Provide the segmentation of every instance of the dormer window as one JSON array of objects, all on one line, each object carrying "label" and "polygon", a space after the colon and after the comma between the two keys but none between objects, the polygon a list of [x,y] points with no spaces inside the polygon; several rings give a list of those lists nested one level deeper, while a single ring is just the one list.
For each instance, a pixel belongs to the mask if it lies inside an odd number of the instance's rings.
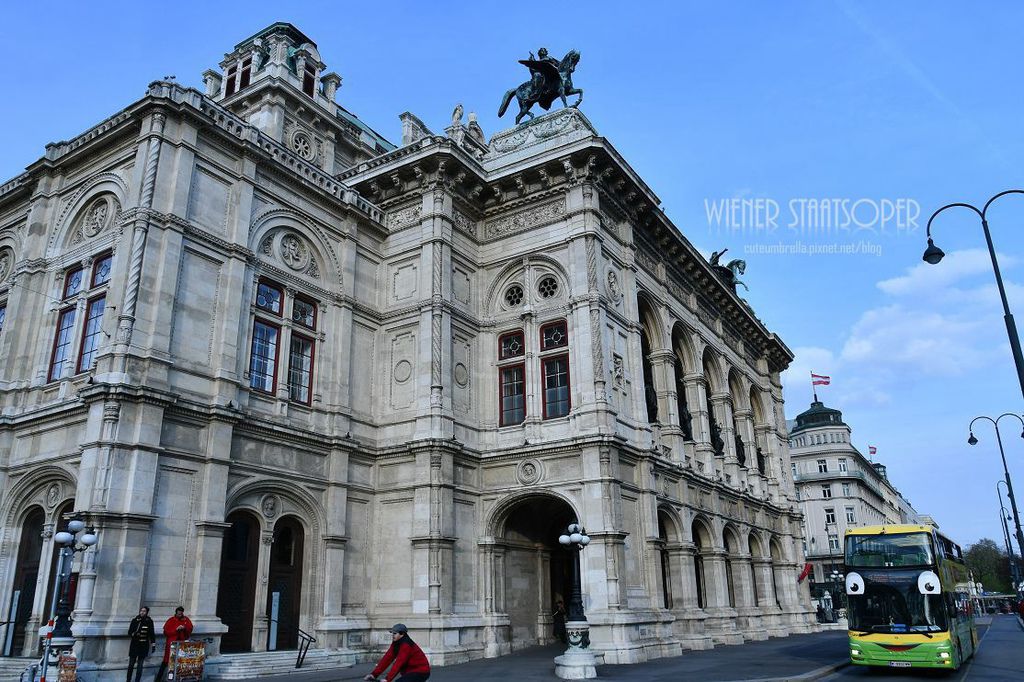
[{"label": "dormer window", "polygon": [[304,68],[302,89],[304,93],[311,97],[315,96],[316,84],[316,71],[315,66],[307,63]]},{"label": "dormer window", "polygon": [[233,64],[227,69],[226,76],[225,97],[229,97],[236,92],[236,86],[237,64]]},{"label": "dormer window", "polygon": [[239,86],[239,90],[246,88],[250,84],[251,76],[252,60],[251,56],[242,60],[241,65],[241,72]]}]

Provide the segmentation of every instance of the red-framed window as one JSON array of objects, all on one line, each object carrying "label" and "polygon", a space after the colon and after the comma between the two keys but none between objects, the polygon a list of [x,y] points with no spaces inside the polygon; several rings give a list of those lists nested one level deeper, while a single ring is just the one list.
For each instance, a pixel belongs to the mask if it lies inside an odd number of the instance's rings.
[{"label": "red-framed window", "polygon": [[559,320],[542,325],[540,329],[540,334],[541,352],[566,347],[568,343],[567,324],[565,320]]},{"label": "red-framed window", "polygon": [[506,360],[522,356],[525,354],[524,333],[520,330],[512,332],[506,333],[499,337],[499,347],[498,360]]},{"label": "red-framed window", "polygon": [[256,307],[261,310],[280,316],[281,315],[284,301],[284,292],[282,286],[270,281],[260,279],[257,285]]},{"label": "red-framed window", "polygon": [[74,331],[74,325],[76,309],[72,307],[60,312],[51,355],[51,359],[48,377],[49,382],[59,379],[63,371],[64,364],[71,352],[71,347]]},{"label": "red-framed window", "polygon": [[278,355],[278,349],[281,330],[279,326],[256,318],[254,322],[250,366],[250,385],[253,389],[272,394],[276,391]]},{"label": "red-framed window", "polygon": [[243,89],[250,84],[252,60],[251,56],[242,60],[239,86],[239,90]]},{"label": "red-framed window", "polygon": [[90,288],[94,288],[103,284],[109,283],[112,263],[112,254],[108,253],[96,258],[93,263],[90,284]]},{"label": "red-framed window", "polygon": [[84,324],[77,365],[77,372],[83,372],[91,369],[95,356],[100,344],[102,333],[102,319],[105,308],[105,295],[100,295],[90,300],[87,304]]},{"label": "red-framed window", "polygon": [[83,271],[82,267],[75,267],[68,271],[65,275],[62,298],[66,299],[80,292],[83,286]]},{"label": "red-framed window", "polygon": [[293,298],[292,307],[292,314],[291,318],[293,322],[306,328],[312,330],[316,330],[317,316],[316,310],[317,306],[315,302],[303,296],[297,295]]},{"label": "red-framed window", "polygon": [[568,354],[542,358],[543,406],[543,419],[563,417],[568,414],[571,406],[570,393],[569,358]]},{"label": "red-framed window", "polygon": [[506,426],[520,424],[525,420],[526,412],[525,387],[525,365],[521,363],[500,367],[499,372],[500,398],[500,426]]},{"label": "red-framed window", "polygon": [[232,64],[227,70],[226,75],[226,81],[225,96],[229,96],[235,93],[236,87],[236,83],[237,65]]},{"label": "red-framed window", "polygon": [[309,405],[312,397],[312,382],[315,348],[313,339],[294,333],[291,337],[289,357],[289,396],[291,400]]}]

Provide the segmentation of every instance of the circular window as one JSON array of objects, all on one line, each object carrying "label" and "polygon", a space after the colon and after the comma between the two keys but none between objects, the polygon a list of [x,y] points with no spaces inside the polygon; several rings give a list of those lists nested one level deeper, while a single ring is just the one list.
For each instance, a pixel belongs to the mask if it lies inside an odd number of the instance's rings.
[{"label": "circular window", "polygon": [[505,293],[505,301],[510,306],[516,306],[522,303],[524,297],[524,293],[522,287],[516,283],[508,288]]},{"label": "circular window", "polygon": [[541,297],[541,298],[548,299],[554,297],[558,292],[558,284],[554,277],[549,276],[542,279],[538,286],[538,291]]},{"label": "circular window", "polygon": [[307,160],[311,160],[316,156],[316,151],[313,143],[310,137],[305,132],[297,132],[293,135],[292,142],[293,149],[298,155]]}]

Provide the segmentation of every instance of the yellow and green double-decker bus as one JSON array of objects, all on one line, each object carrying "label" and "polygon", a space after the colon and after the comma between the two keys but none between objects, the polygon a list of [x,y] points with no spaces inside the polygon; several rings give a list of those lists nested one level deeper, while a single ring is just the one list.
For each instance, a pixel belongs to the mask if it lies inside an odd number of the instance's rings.
[{"label": "yellow and green double-decker bus", "polygon": [[956,670],[974,653],[977,641],[973,607],[969,592],[970,577],[960,547],[929,525],[889,525],[863,527],[847,530],[845,537],[845,562],[851,662],[858,665],[897,667],[922,667]]}]

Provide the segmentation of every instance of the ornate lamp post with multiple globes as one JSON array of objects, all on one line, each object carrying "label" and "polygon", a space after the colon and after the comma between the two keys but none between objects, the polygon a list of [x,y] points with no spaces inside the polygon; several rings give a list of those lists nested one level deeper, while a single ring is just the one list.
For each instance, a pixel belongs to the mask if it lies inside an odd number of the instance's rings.
[{"label": "ornate lamp post with multiple globes", "polygon": [[563,679],[587,679],[596,677],[596,658],[589,648],[589,627],[584,610],[581,581],[581,553],[584,547],[589,544],[590,538],[581,524],[573,523],[568,525],[565,533],[559,536],[558,541],[572,553],[573,586],[568,604],[566,630],[569,646],[565,653],[555,658],[556,675]]},{"label": "ornate lamp post with multiple globes", "polygon": [[94,528],[86,528],[86,523],[80,519],[74,518],[67,522],[66,529],[55,534],[53,539],[59,547],[56,581],[51,604],[49,625],[51,629],[45,641],[41,682],[45,682],[52,648],[69,647],[74,644],[70,618],[72,607],[68,594],[71,569],[74,553],[86,550],[97,543],[98,537]]}]

